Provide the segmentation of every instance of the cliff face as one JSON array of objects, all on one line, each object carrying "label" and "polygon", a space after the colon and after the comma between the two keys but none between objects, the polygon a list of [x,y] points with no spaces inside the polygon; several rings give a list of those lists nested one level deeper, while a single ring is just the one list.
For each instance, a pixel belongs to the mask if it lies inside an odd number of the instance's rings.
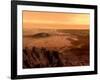
[{"label": "cliff face", "polygon": [[23,67],[26,68],[33,68],[46,67],[50,67],[63,66],[64,64],[63,59],[62,61],[63,57],[60,53],[56,51],[53,51],[49,50],[51,51],[44,49],[46,48],[40,48],[42,49],[34,47],[31,49],[31,50],[27,48],[26,48],[22,51],[24,52],[23,57]]},{"label": "cliff face", "polygon": [[41,48],[33,47],[32,49],[28,48],[23,49],[23,68],[35,68],[50,67],[57,67],[72,66],[82,66],[89,65],[89,53],[87,49],[88,49],[86,45],[85,45],[80,48],[72,48],[68,50],[66,50],[61,53],[58,51],[52,50],[48,50],[45,48]]}]

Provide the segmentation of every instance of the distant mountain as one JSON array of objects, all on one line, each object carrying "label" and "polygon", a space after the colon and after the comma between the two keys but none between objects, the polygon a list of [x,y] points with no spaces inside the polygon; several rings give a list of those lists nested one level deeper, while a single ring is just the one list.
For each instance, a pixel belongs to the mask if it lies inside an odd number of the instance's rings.
[{"label": "distant mountain", "polygon": [[43,33],[38,33],[31,36],[37,38],[49,37],[51,35],[49,33],[45,33],[41,32]]}]

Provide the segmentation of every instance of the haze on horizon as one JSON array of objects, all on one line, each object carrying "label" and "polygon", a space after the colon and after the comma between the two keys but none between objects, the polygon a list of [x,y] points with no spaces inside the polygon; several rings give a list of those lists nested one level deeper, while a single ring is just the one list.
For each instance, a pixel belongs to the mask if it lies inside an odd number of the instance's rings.
[{"label": "haze on horizon", "polygon": [[23,21],[23,28],[24,30],[39,29],[89,29],[90,15],[85,13],[68,13],[54,12],[43,12],[29,11],[23,11],[23,19],[22,17]]}]

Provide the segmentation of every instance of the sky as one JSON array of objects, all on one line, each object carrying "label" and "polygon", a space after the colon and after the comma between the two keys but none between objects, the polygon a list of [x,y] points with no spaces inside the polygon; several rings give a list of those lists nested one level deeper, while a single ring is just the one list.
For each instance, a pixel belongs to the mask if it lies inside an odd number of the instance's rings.
[{"label": "sky", "polygon": [[62,13],[60,12],[42,12],[28,11],[23,11],[23,19],[22,17],[23,21],[23,28],[24,30],[31,29],[89,29],[90,15],[85,13],[69,13],[65,12],[67,13],[63,12]]}]

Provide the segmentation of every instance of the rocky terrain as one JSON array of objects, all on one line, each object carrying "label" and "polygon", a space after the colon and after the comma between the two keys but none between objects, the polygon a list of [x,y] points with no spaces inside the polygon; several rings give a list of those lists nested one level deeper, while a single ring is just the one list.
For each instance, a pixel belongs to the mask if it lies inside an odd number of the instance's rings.
[{"label": "rocky terrain", "polygon": [[74,31],[76,30],[69,31],[65,31],[61,30],[63,31],[58,31],[55,33],[53,34],[52,32],[51,34],[46,32],[42,33],[41,32],[37,34],[26,36],[23,37],[23,68],[35,68],[52,67],[56,67],[73,66],[85,66],[89,65],[89,33],[88,29],[87,31],[82,30],[84,31]]}]

